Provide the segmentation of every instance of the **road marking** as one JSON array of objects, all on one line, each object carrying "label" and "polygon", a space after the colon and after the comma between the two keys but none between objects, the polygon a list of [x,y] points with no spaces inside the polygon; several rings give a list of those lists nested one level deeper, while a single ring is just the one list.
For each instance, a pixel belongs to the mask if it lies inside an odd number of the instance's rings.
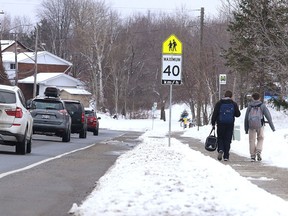
[{"label": "road marking", "polygon": [[96,144],[91,144],[91,145],[78,149],[68,152],[64,153],[65,154],[58,155],[54,157],[43,160],[36,163],[32,164],[20,169],[15,170],[0,174],[0,179],[6,176],[16,173],[26,170],[30,169],[37,166],[53,160],[58,159],[64,156],[80,151],[84,150],[91,147],[95,145]]}]

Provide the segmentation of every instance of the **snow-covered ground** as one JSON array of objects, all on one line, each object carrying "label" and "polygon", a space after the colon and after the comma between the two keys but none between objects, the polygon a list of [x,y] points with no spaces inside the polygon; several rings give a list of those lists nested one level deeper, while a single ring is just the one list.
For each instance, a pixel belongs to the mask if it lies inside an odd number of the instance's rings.
[{"label": "snow-covered ground", "polygon": [[[98,181],[94,190],[82,203],[74,204],[69,212],[76,215],[87,216],[173,216],[251,216],[281,216],[288,215],[288,202],[267,192],[253,184],[233,170],[228,162],[220,162],[191,149],[186,145],[175,139],[171,138],[169,147],[167,135],[169,128],[169,117],[165,122],[158,119],[153,120],[128,120],[120,119],[116,120],[101,114],[101,128],[109,128],[115,130],[147,131],[140,137],[141,143],[131,150],[121,155],[105,175]],[[265,128],[265,139],[261,163],[281,167],[288,167],[287,155],[288,151],[288,116],[269,108],[277,131],[272,132],[268,124]],[[241,117],[236,119],[235,125],[240,125],[240,141],[233,140],[230,151],[249,158],[248,135],[244,133],[243,121],[246,110],[241,110]],[[211,129],[211,125],[198,128],[197,127],[185,129],[184,136],[197,138],[204,142]],[[171,131],[183,131],[178,121],[180,114],[186,106],[181,104],[172,106]],[[169,109],[165,114],[169,116]],[[268,180],[263,177],[263,181]]]}]

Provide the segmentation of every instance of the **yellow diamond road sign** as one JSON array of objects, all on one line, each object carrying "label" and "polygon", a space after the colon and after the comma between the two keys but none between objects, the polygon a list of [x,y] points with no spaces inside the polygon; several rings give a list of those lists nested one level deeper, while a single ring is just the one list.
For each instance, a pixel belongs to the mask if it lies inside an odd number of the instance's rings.
[{"label": "yellow diamond road sign", "polygon": [[165,54],[173,54],[182,55],[182,42],[173,34],[172,34],[163,42],[162,49],[162,53]]}]

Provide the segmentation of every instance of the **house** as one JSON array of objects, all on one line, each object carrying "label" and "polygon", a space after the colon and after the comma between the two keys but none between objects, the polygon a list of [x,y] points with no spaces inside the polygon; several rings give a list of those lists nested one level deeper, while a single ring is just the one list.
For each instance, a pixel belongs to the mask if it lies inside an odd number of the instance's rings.
[{"label": "house", "polygon": [[63,99],[67,99],[78,100],[82,102],[85,108],[90,106],[90,102],[92,94],[84,89],[74,88],[60,88],[60,97]]},{"label": "house", "polygon": [[9,52],[2,52],[2,59],[4,68],[8,76],[8,79],[13,83],[17,83],[19,79],[22,79],[32,75],[36,72],[36,73],[43,72],[59,72],[68,73],[71,67],[72,67],[72,63],[69,62],[47,51],[41,51],[37,52],[37,59],[35,52],[18,52],[16,56],[14,52]]},{"label": "house", "polygon": [[[4,68],[11,83],[19,86],[23,92],[26,99],[31,99],[33,96],[34,83],[36,87],[36,95],[43,96],[45,88],[48,86],[56,86],[61,90],[66,99],[79,99],[89,105],[91,93],[86,91],[85,88],[84,83],[68,75],[73,64],[47,51],[38,51],[37,53],[26,47],[18,41],[5,40],[1,40],[2,59]],[[34,82],[34,75],[37,75],[35,84]]]},{"label": "house", "polygon": [[[60,89],[61,95],[59,96],[63,99],[71,99],[80,100],[84,105],[88,107],[91,96],[91,93],[85,90],[85,84],[77,79],[64,73],[38,73],[36,78],[37,92],[37,96],[44,96],[44,92],[47,86],[54,86]],[[34,76],[30,76],[21,80],[17,81],[19,86],[22,90],[27,100],[33,97]]]},{"label": "house", "polygon": [[[6,52],[17,53],[17,50],[21,52],[31,52],[33,51],[23,45],[22,43],[18,42],[14,43],[16,42],[12,40],[0,40],[0,65],[1,63],[0,72],[1,74],[4,73],[5,73],[5,70],[3,66],[2,55],[2,53]],[[4,79],[3,77],[2,83],[9,84],[14,82],[15,84],[15,79],[13,79],[13,82],[10,81],[8,77],[10,75],[6,76],[5,77]],[[11,66],[14,70],[15,71],[15,59],[14,57],[14,62]],[[14,56],[16,57],[15,53]],[[6,77],[7,77],[7,81],[6,78]],[[13,73],[15,74],[15,72]],[[3,76],[4,74],[2,75]]]},{"label": "house", "polygon": [[1,40],[1,49],[3,66],[6,72],[11,83],[17,83],[19,79],[22,79],[32,75],[35,73],[46,72],[61,72],[68,73],[71,67],[72,67],[72,63],[69,62],[47,51],[38,51],[36,56],[36,52],[26,47],[18,41],[8,40]]},{"label": "house", "polygon": [[[15,83],[15,74],[16,66],[15,62],[17,62],[17,55],[15,55],[15,53],[32,52],[34,51],[30,49],[23,45],[21,42],[12,40],[0,40],[1,48],[1,61],[3,65],[4,69],[7,74],[8,78],[12,84]],[[3,58],[4,55],[4,60]]]}]

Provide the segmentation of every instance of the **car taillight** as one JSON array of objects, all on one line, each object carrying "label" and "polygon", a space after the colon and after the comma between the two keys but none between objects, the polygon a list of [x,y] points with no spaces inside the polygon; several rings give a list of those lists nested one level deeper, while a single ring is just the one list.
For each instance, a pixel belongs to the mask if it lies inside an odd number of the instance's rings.
[{"label": "car taillight", "polygon": [[8,114],[6,115],[13,116],[16,118],[21,118],[23,117],[23,113],[21,108],[20,107],[16,107],[16,109],[7,109],[4,111]]},{"label": "car taillight", "polygon": [[85,121],[85,113],[82,113],[81,120],[82,123],[86,122]]},{"label": "car taillight", "polygon": [[59,113],[63,115],[67,115],[67,110],[65,109],[61,110],[59,110]]}]

